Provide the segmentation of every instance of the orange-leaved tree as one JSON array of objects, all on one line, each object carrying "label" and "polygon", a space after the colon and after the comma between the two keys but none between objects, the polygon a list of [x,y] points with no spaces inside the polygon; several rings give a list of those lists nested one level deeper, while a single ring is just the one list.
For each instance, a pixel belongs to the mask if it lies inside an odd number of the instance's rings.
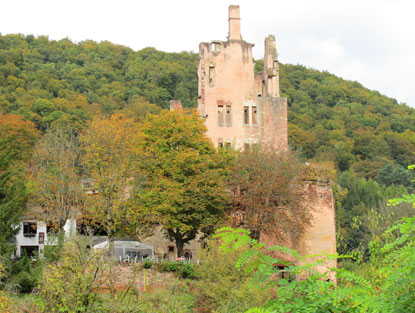
[{"label": "orange-leaved tree", "polygon": [[131,118],[119,114],[115,114],[108,118],[98,116],[93,119],[89,126],[80,136],[81,145],[84,151],[82,160],[86,170],[86,180],[89,185],[85,202],[84,216],[86,220],[103,229],[108,236],[111,252],[115,236],[125,231],[128,225],[127,216],[129,201],[129,195],[132,183],[134,179],[134,167],[136,163],[138,154],[136,142],[138,130],[138,124]]}]

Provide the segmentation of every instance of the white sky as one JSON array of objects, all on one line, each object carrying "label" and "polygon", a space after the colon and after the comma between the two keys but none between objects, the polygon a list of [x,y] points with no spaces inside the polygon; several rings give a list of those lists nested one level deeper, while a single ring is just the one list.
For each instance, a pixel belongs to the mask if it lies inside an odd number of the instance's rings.
[{"label": "white sky", "polygon": [[204,1],[192,0],[61,0],[0,0],[0,34],[14,33],[48,35],[50,39],[60,39],[66,37],[74,41],[89,39],[97,41],[105,40],[130,47],[136,50],[151,46],[164,51],[198,51],[199,42],[217,39],[226,40],[227,32],[228,4],[241,4],[241,24],[243,40],[255,43],[254,58],[260,58],[263,54],[263,40],[269,34],[275,34],[281,63],[301,64],[320,70],[326,70],[343,78],[358,81],[367,87],[415,107],[415,1],[411,0],[259,0],[235,0],[231,1],[211,0]]}]

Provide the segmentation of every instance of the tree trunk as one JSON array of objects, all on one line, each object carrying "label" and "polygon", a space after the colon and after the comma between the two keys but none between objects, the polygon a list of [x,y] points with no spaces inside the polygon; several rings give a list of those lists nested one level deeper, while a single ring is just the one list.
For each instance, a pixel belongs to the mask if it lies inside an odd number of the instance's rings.
[{"label": "tree trunk", "polygon": [[115,239],[113,235],[109,236],[108,237],[108,256],[111,257],[114,255],[114,239]]},{"label": "tree trunk", "polygon": [[179,258],[183,256],[184,252],[184,240],[183,242],[182,238],[176,238],[177,257],[179,257]]}]

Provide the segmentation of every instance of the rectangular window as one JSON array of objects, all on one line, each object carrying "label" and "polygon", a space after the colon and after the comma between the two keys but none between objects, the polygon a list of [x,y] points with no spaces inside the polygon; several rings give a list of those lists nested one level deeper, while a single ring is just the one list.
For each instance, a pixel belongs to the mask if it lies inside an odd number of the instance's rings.
[{"label": "rectangular window", "polygon": [[37,230],[37,223],[35,222],[24,222],[23,225],[23,235],[26,237],[32,237],[36,236]]},{"label": "rectangular window", "polygon": [[230,105],[226,105],[226,125],[231,125],[231,107]]},{"label": "rectangular window", "polygon": [[209,84],[212,85],[215,83],[215,69],[213,65],[210,65],[209,68]]},{"label": "rectangular window", "polygon": [[51,224],[47,224],[47,234],[56,233],[54,234],[58,233],[59,229],[58,225]]},{"label": "rectangular window", "polygon": [[225,146],[227,148],[225,149],[230,149],[231,147],[231,143],[229,142],[227,142]]},{"label": "rectangular window", "polygon": [[244,143],[244,151],[248,151],[250,148],[250,144],[248,143]]},{"label": "rectangular window", "polygon": [[258,107],[254,106],[252,108],[252,125],[256,125],[257,123],[257,108]]},{"label": "rectangular window", "polygon": [[244,106],[244,123],[245,125],[249,125],[249,106]]},{"label": "rectangular window", "polygon": [[223,148],[223,140],[224,139],[220,138],[218,140],[218,148]]},{"label": "rectangular window", "polygon": [[224,106],[222,105],[218,105],[218,125],[224,125]]}]

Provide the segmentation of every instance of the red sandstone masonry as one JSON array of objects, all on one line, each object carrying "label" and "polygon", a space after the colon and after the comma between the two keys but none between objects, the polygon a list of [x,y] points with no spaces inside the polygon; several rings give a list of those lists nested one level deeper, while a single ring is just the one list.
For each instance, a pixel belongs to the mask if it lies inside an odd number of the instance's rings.
[{"label": "red sandstone masonry", "polygon": [[[262,74],[255,74],[252,53],[253,45],[243,40],[240,31],[240,23],[239,6],[229,6],[229,33],[227,41],[213,41],[209,43],[201,43],[199,47],[199,63],[198,67],[199,87],[198,110],[205,119],[209,136],[216,147],[220,144],[230,143],[237,149],[244,149],[245,145],[260,144],[271,146],[278,151],[288,151],[287,108],[287,98],[280,98],[279,83],[279,64],[275,36],[271,35],[265,39],[264,69]],[[335,215],[333,195],[331,187],[328,183],[310,182],[305,182],[305,194],[304,199],[313,216],[313,225],[306,230],[298,244],[294,247],[290,238],[286,238],[285,242],[280,244],[296,249],[301,255],[326,253],[334,254],[336,250]],[[225,114],[221,120],[217,115],[228,107],[230,105],[231,123],[218,123],[226,119]],[[261,239],[269,245],[278,243],[271,236],[262,236]],[[317,270],[324,271],[329,267],[336,267],[336,261],[331,261]],[[249,114],[249,123],[245,119],[245,111],[247,107]],[[253,113],[256,109],[256,123],[253,123]]]}]

